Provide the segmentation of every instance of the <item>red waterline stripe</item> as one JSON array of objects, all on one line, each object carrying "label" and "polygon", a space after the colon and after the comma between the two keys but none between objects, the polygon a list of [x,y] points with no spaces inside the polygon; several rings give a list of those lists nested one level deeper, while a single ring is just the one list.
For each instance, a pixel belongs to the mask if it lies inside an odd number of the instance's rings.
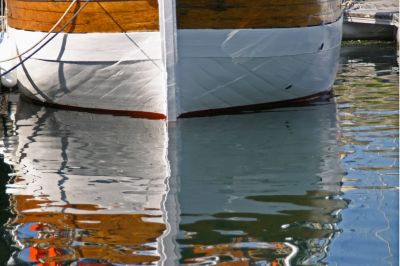
[{"label": "red waterline stripe", "polygon": [[[330,90],[299,98],[289,100],[274,102],[232,107],[213,109],[202,110],[184,113],[178,116],[178,118],[185,118],[196,117],[213,116],[235,114],[239,114],[245,112],[252,112],[282,107],[287,107],[304,106],[313,102],[325,99],[328,99],[332,97],[332,91]],[[25,101],[38,105],[64,110],[85,112],[99,114],[108,114],[116,116],[128,116],[134,118],[141,118],[153,120],[166,120],[167,116],[164,114],[152,112],[135,111],[94,108],[90,108],[66,105],[35,100],[21,94],[21,98]]]},{"label": "red waterline stripe", "polygon": [[141,118],[153,120],[166,120],[167,116],[164,114],[153,112],[136,111],[122,110],[103,109],[99,108],[91,108],[75,106],[65,105],[56,103],[44,102],[27,97],[28,96],[20,95],[23,100],[34,104],[52,108],[71,111],[75,111],[91,113],[98,114],[109,114],[115,116],[126,116],[134,118]]},{"label": "red waterline stripe", "polygon": [[318,100],[328,99],[332,97],[332,92],[330,89],[329,91],[325,91],[299,98],[289,100],[274,102],[257,104],[241,106],[213,109],[204,110],[198,111],[194,111],[181,114],[178,118],[202,117],[207,116],[213,116],[235,114],[239,114],[245,112],[252,112],[282,107],[287,107],[304,106],[313,102],[320,101]]}]

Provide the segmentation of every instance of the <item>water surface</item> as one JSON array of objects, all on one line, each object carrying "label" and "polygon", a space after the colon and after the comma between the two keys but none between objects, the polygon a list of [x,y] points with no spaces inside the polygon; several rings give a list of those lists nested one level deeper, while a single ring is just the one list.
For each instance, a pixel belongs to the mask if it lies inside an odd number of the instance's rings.
[{"label": "water surface", "polygon": [[180,229],[177,239],[181,254],[180,264],[210,265],[214,262],[223,265],[261,265],[290,263],[294,265],[303,264],[314,264],[326,257],[326,249],[337,231],[336,224],[340,220],[336,212],[347,207],[347,202],[340,197],[341,181],[343,173],[340,165],[336,123],[336,105],[332,102],[325,102],[317,105],[294,109],[282,109],[255,114],[179,120],[176,129],[179,133],[177,164],[177,174],[179,178],[179,188],[178,199],[180,211]]},{"label": "water surface", "polygon": [[161,257],[160,250],[162,245],[159,239],[165,230],[164,218],[165,212],[162,208],[162,202],[166,192],[166,178],[168,174],[168,163],[166,159],[166,122],[63,111],[42,108],[19,101],[14,119],[15,133],[4,138],[3,150],[4,158],[12,168],[7,186],[9,198],[11,217],[5,225],[8,232],[9,242],[13,246],[12,255],[7,263],[18,265],[43,263],[51,265],[107,265],[111,263],[129,264],[158,262]]},{"label": "water surface", "polygon": [[300,265],[397,265],[399,256],[398,167],[398,73],[395,52],[391,46],[345,46],[342,50],[341,62],[333,99],[303,107],[275,109],[263,112],[226,116],[182,119],[168,126],[165,122],[49,109],[18,101],[14,95],[4,95],[0,107],[2,122],[0,177],[0,263],[12,265]]},{"label": "water surface", "polygon": [[331,265],[398,265],[399,261],[399,81],[398,66],[396,61],[395,50],[391,46],[374,45],[362,47],[343,47],[342,52],[342,61],[341,68],[336,81],[335,90],[338,113],[338,127],[340,134],[341,163],[346,173],[343,179],[343,197],[352,202],[348,207],[341,212],[342,220],[339,225],[342,233],[336,237],[330,249],[330,257],[329,261]]}]

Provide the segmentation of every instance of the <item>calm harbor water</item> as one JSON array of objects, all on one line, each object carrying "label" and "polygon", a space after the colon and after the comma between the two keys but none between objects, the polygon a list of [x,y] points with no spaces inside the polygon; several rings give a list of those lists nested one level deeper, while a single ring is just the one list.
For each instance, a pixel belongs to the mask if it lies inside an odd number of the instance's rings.
[{"label": "calm harbor water", "polygon": [[359,47],[346,46],[342,49],[341,64],[335,85],[335,99],[303,107],[287,108],[238,115],[184,119],[166,126],[165,122],[49,109],[18,101],[17,96],[4,94],[0,105],[2,121],[0,152],[0,264],[7,265],[181,265],[398,265],[399,253],[398,99],[398,72],[395,51],[391,46],[372,45]]}]

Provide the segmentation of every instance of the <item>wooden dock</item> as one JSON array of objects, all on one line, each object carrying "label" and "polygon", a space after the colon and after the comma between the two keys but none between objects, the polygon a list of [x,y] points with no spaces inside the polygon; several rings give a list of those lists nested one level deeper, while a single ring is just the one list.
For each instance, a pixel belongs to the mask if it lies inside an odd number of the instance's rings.
[{"label": "wooden dock", "polygon": [[347,1],[344,1],[344,16],[343,39],[346,40],[392,40],[398,38],[399,16],[399,4],[398,0],[351,0]]},{"label": "wooden dock", "polygon": [[387,40],[392,40],[396,38],[398,32],[399,0],[351,0],[344,2],[344,19],[343,40],[370,40],[374,39]]}]

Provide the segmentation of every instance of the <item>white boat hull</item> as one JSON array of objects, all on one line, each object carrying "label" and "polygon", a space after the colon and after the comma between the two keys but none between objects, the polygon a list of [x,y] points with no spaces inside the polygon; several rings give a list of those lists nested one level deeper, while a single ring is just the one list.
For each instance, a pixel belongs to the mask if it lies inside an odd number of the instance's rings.
[{"label": "white boat hull", "polygon": [[342,19],[334,23],[320,26],[300,28],[276,29],[207,30],[179,30],[177,34],[178,51],[177,78],[177,93],[179,97],[178,105],[180,114],[203,111],[220,111],[234,107],[253,107],[258,104],[271,103],[294,100],[330,91],[336,76],[339,55],[342,30]]},{"label": "white boat hull", "polygon": [[[136,32],[134,33],[112,33],[60,34],[39,52],[26,61],[18,71],[19,87],[24,95],[33,100],[49,104],[73,108],[83,108],[113,111],[130,115],[145,116],[159,118],[165,118],[167,109],[166,100],[165,73],[161,59],[160,32]],[[11,29],[11,34],[16,40],[18,50],[23,51],[45,35],[42,33]]]},{"label": "white boat hull", "polygon": [[[342,31],[342,19],[330,24],[310,27],[268,29],[210,30],[176,30],[176,41],[165,45],[162,40],[160,32],[60,34],[39,52],[26,61],[18,71],[19,87],[24,95],[33,100],[51,105],[81,110],[87,109],[120,113],[135,116],[163,119],[169,114],[170,121],[180,116],[225,110],[260,107],[259,105],[304,100],[329,92],[334,82],[338,64]],[[11,29],[11,34],[16,40],[18,50],[23,51],[42,37],[44,33]],[[167,93],[167,72],[168,68],[169,81],[173,80],[174,84],[169,84]]]}]

